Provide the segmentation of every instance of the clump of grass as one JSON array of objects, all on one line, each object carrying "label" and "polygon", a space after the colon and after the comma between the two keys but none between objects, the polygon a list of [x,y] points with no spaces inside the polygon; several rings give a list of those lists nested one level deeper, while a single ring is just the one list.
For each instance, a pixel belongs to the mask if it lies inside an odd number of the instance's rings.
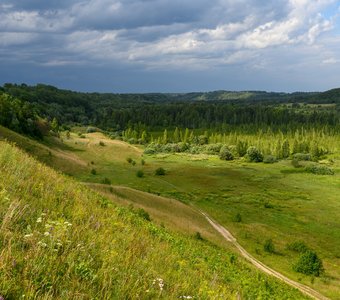
[{"label": "clump of grass", "polygon": [[139,170],[136,172],[136,176],[140,178],[144,177],[144,172],[141,170]]},{"label": "clump of grass", "polygon": [[94,175],[98,174],[97,173],[96,169],[92,168],[91,170],[91,174]]},{"label": "clump of grass", "polygon": [[160,176],[164,176],[166,173],[165,169],[161,167],[157,168],[155,171],[155,175]]}]

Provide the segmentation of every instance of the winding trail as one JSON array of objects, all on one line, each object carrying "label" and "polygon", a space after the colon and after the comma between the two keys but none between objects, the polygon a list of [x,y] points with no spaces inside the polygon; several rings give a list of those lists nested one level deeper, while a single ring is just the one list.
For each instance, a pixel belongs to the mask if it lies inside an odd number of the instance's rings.
[{"label": "winding trail", "polygon": [[200,212],[212,226],[215,230],[219,232],[228,242],[230,242],[238,249],[242,256],[250,262],[257,268],[262,271],[283,281],[293,287],[296,288],[306,295],[307,295],[315,299],[322,300],[331,300],[318,292],[307,286],[292,280],[278,272],[265,265],[261,262],[255,258],[242,247],[237,241],[235,237],[224,227],[212,219],[204,212],[200,211]]}]

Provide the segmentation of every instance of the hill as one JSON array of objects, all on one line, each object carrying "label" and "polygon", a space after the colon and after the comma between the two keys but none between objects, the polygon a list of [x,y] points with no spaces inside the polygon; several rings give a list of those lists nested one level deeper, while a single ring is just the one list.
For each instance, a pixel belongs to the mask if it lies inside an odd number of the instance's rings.
[{"label": "hill", "polygon": [[39,163],[8,143],[0,141],[0,169],[2,176],[0,187],[0,210],[1,220],[0,241],[1,249],[0,272],[2,276],[0,283],[1,295],[6,299],[31,298],[58,299],[84,299],[93,298],[108,299],[112,298],[127,299],[139,298],[150,299],[158,298],[171,299],[187,296],[198,298],[215,298],[232,299],[236,297],[270,299],[305,299],[300,293],[273,279],[259,273],[233,255],[209,243],[180,235],[157,226],[136,210],[123,208],[113,204],[106,198]]}]

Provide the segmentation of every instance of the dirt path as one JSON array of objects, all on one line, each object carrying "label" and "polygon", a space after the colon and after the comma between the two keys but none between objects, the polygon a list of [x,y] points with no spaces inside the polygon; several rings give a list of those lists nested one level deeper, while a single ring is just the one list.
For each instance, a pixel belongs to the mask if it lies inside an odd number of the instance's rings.
[{"label": "dirt path", "polygon": [[309,287],[294,281],[290,279],[278,272],[270,268],[255,258],[250,254],[242,247],[228,230],[209,217],[208,215],[201,211],[201,213],[213,227],[216,230],[228,241],[232,243],[239,251],[244,258],[245,258],[260,270],[283,281],[293,287],[298,289],[303,293],[315,299],[328,300],[330,299]]}]

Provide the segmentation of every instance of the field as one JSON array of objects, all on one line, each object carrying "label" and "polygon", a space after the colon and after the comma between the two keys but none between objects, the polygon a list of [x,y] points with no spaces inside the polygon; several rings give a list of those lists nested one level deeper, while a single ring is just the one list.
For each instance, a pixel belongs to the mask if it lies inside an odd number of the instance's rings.
[{"label": "field", "polygon": [[[332,155],[332,167],[337,173],[333,176],[320,176],[296,171],[288,160],[273,164],[251,163],[241,160],[230,162],[221,161],[217,156],[206,155],[173,154],[143,155],[143,149],[117,140],[110,140],[100,133],[86,134],[83,138],[72,132],[69,139],[62,135],[62,142],[51,138],[45,142],[52,150],[46,162],[53,167],[73,177],[121,204],[144,208],[158,224],[193,235],[197,231],[206,239],[230,249],[228,245],[218,240],[218,236],[201,216],[196,212],[196,208],[202,209],[232,232],[242,246],[254,256],[269,266],[297,281],[310,286],[333,299],[340,299],[340,222],[338,217],[340,213],[339,194],[340,183],[339,164],[340,154]],[[287,249],[287,245],[295,241],[303,241],[322,258],[326,272],[323,276],[316,278],[302,275],[291,270],[299,255]],[[272,239],[275,247],[275,253],[265,253],[263,246],[267,239]],[[155,170],[160,167],[166,169],[166,176],[155,176]],[[135,176],[138,170],[143,170],[143,177]],[[234,221],[237,214],[241,216],[240,222]],[[187,205],[182,206],[181,202],[194,208],[190,210]],[[128,163],[129,158],[136,163]],[[169,200],[169,197],[180,201]],[[139,192],[132,189],[137,189],[145,193]]]}]

